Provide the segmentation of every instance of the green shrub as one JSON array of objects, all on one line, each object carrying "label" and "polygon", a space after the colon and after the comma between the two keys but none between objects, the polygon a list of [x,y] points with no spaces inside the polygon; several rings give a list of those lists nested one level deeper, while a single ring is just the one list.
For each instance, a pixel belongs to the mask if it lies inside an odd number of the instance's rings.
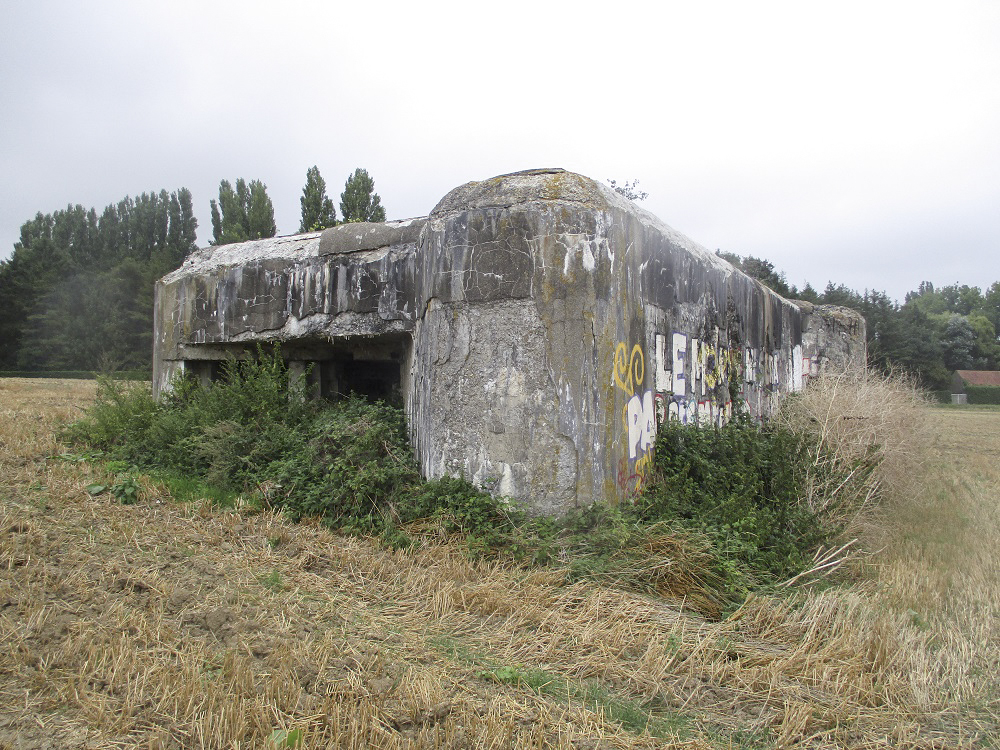
[{"label": "green shrub", "polygon": [[451,532],[460,532],[477,535],[487,535],[493,532],[508,530],[524,520],[523,513],[494,498],[488,493],[479,489],[463,478],[457,477],[443,477],[424,482],[409,495],[398,511],[404,522],[431,517],[441,520],[443,530]]},{"label": "green shrub", "polygon": [[320,516],[328,525],[365,530],[380,530],[388,519],[394,521],[392,507],[407,493],[415,490],[421,478],[411,455],[401,411],[383,403],[369,403],[358,397],[352,397],[325,408],[307,428],[307,435],[302,449],[287,454],[273,463],[268,472],[280,488],[281,503],[292,517]]},{"label": "green shrub", "polygon": [[69,427],[69,440],[106,451],[109,456],[149,469],[164,468],[196,475],[226,489],[242,489],[253,486],[266,476],[266,467],[303,443],[302,428],[316,412],[315,402],[306,399],[302,383],[290,377],[277,347],[269,351],[258,349],[257,359],[225,362],[220,380],[205,388],[192,379],[179,379],[159,404],[152,397],[149,384],[123,383],[100,377],[95,403],[84,418]]},{"label": "green shrub", "polygon": [[777,425],[760,425],[740,416],[723,427],[686,425],[671,421],[660,426],[654,449],[654,476],[630,512],[645,523],[670,521],[710,539],[721,571],[731,580],[743,579],[745,586],[755,579],[774,580],[802,570],[811,557],[810,552],[828,536],[821,520],[799,502],[804,473],[810,457],[807,439]]},{"label": "green shrub", "polygon": [[993,405],[1000,404],[1000,386],[986,386],[966,385],[967,401],[970,404],[985,405]]},{"label": "green shrub", "polygon": [[204,387],[193,379],[179,379],[157,404],[147,386],[100,379],[96,401],[85,417],[67,429],[70,441],[101,451],[108,460],[124,462],[155,473],[171,485],[171,472],[189,484],[192,478],[225,492],[252,491],[265,486],[264,501],[282,508],[293,518],[319,517],[333,527],[381,534],[391,546],[406,546],[406,536],[398,526],[431,516],[443,531],[468,533],[480,549],[501,546],[518,516],[510,508],[462,479],[450,477],[423,483],[412,455],[401,409],[353,397],[331,404],[308,398],[302,381],[291,377],[278,349],[259,350],[256,359],[225,362],[220,379]]},{"label": "green shrub", "polygon": [[66,437],[70,442],[105,451],[122,460],[139,463],[136,458],[144,453],[147,437],[157,418],[160,408],[153,399],[149,383],[122,382],[99,377],[95,400],[84,417],[67,428]]}]

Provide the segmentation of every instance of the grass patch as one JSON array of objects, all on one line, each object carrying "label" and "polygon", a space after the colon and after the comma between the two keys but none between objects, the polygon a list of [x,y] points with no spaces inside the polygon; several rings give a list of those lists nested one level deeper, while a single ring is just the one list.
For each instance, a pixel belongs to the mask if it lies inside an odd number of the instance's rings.
[{"label": "grass patch", "polygon": [[654,709],[650,706],[619,696],[594,679],[580,681],[567,679],[553,671],[517,665],[506,665],[480,671],[478,675],[483,678],[529,690],[537,694],[550,696],[554,698],[579,701],[587,708],[618,724],[628,731],[637,734],[647,733],[654,737],[662,739],[685,739],[689,734],[688,730],[689,720],[680,715],[662,708]]},{"label": "grass patch", "polygon": [[260,577],[259,581],[261,585],[274,591],[282,591],[285,587],[280,571],[274,570],[264,576]]},{"label": "grass patch", "polygon": [[965,412],[996,412],[1000,411],[1000,405],[994,404],[990,404],[968,403],[964,404],[942,403],[935,403],[931,405],[936,409],[948,411]]},{"label": "grass patch", "polygon": [[457,638],[450,635],[441,634],[432,637],[430,640],[431,645],[450,659],[466,666],[474,666],[480,664],[482,660],[479,654],[470,648],[467,643]]},{"label": "grass patch", "polygon": [[187,475],[165,469],[147,468],[145,472],[151,480],[162,485],[174,500],[181,503],[192,503],[208,501],[212,507],[221,508],[230,508],[236,506],[241,493],[214,484],[196,476]]},{"label": "grass patch", "polygon": [[609,689],[596,679],[577,680],[567,678],[553,670],[521,665],[499,664],[474,650],[460,639],[445,634],[432,639],[432,644],[450,659],[475,670],[475,675],[481,679],[521,689],[566,702],[576,701],[588,709],[619,725],[628,732],[639,734],[646,733],[660,739],[684,739],[690,735],[689,728],[690,720],[665,707],[642,703]]}]

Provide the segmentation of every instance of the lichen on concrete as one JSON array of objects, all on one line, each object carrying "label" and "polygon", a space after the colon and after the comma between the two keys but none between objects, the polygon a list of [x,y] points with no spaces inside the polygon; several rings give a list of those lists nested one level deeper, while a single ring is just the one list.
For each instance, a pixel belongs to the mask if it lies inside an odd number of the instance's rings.
[{"label": "lichen on concrete", "polygon": [[354,389],[370,396],[398,398],[406,409],[415,454],[425,475],[462,474],[491,491],[514,498],[538,512],[557,513],[598,500],[617,502],[633,496],[647,479],[656,427],[663,419],[720,424],[731,416],[733,389],[753,415],[766,418],[782,397],[826,370],[864,362],[864,321],[854,311],[787,301],[613,191],[591,179],[559,169],[542,168],[461,185],[442,198],[428,217],[384,224],[350,224],[314,233],[202,250],[157,284],[154,386],[161,393],[181,371],[210,380],[222,358],[247,355],[256,341],[277,341],[297,372],[311,361],[314,384],[330,397]]}]

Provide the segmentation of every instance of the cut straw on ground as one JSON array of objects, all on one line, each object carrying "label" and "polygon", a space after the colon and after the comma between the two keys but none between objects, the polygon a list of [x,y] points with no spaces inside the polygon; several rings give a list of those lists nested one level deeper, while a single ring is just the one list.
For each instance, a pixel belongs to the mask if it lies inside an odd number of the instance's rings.
[{"label": "cut straw on ground", "polygon": [[[608,583],[570,583],[565,571],[469,560],[460,544],[445,539],[409,552],[392,552],[367,539],[337,535],[312,523],[292,524],[271,513],[252,515],[199,504],[176,505],[155,483],[144,482],[140,503],[124,507],[108,494],[91,496],[86,486],[109,479],[96,464],[67,455],[55,436],[58,423],[75,417],[92,393],[92,383],[0,380],[0,747],[264,748],[295,734],[303,747],[647,748],[933,748],[988,747],[998,742],[1000,574],[994,552],[1000,539],[995,489],[1000,481],[1000,414],[921,408],[935,445],[923,483],[894,501],[878,537],[882,551],[861,558],[854,583],[752,597],[730,617],[715,623],[693,614],[683,601],[625,592]],[[648,549],[649,559],[669,576],[670,549]]]}]

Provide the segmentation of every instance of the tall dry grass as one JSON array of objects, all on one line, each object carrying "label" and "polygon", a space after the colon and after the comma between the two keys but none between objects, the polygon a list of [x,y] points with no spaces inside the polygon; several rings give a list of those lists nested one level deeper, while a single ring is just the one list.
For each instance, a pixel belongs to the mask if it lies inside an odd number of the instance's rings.
[{"label": "tall dry grass", "polygon": [[[414,552],[391,552],[368,540],[339,536],[312,524],[291,525],[274,514],[247,515],[200,505],[177,506],[152,484],[135,507],[84,490],[101,473],[95,466],[50,458],[62,449],[52,437],[55,423],[74,414],[87,391],[0,380],[0,542],[0,747],[266,748],[275,730],[302,730],[302,747],[801,748],[986,747],[996,740],[998,569],[988,551],[1000,532],[993,496],[999,477],[1000,415],[926,411],[935,442],[922,492],[894,505],[895,534],[854,585],[753,599],[723,622],[707,622],[674,603],[591,583],[568,584],[564,572],[469,561],[458,544],[429,544]],[[626,721],[627,711],[651,714],[660,737],[645,734]]]},{"label": "tall dry grass", "polygon": [[[831,563],[830,569],[851,558],[856,584],[779,601],[761,599],[747,605],[756,617],[785,629],[797,621],[812,632],[822,622],[827,657],[842,649],[842,664],[858,664],[860,654],[878,666],[869,699],[934,718],[938,726],[970,739],[978,734],[984,747],[1000,743],[997,715],[1000,704],[1000,567],[996,553],[1000,540],[1000,516],[996,503],[1000,479],[1000,412],[933,407],[910,379],[854,371],[822,379],[786,403],[780,417],[787,425],[816,434],[823,449],[815,454],[815,479],[804,499],[811,507],[840,514],[847,549]],[[853,474],[851,480],[833,485],[823,481],[824,462]]]},{"label": "tall dry grass", "polygon": [[[870,534],[881,526],[879,507],[907,501],[920,494],[933,439],[928,418],[929,401],[912,379],[904,375],[885,376],[866,370],[848,370],[811,381],[806,389],[785,401],[777,416],[778,421],[796,432],[813,436],[815,447],[811,452],[812,464],[802,500],[811,510],[844,527],[845,542],[853,535]],[[864,527],[867,520],[875,520],[874,526]]]}]

